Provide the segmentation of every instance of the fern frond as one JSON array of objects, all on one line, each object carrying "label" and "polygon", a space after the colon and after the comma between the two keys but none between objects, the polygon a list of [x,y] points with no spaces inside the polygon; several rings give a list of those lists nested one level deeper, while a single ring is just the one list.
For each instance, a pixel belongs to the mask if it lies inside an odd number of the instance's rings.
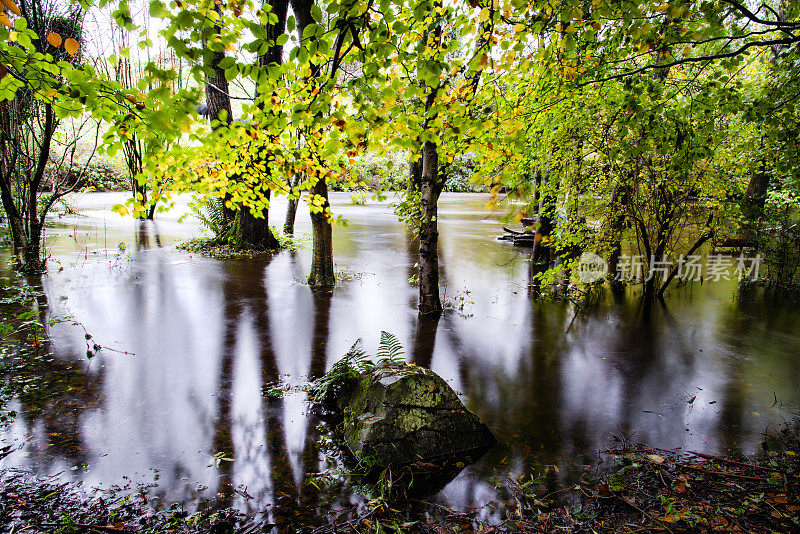
[{"label": "fern frond", "polygon": [[342,358],[333,364],[331,370],[322,377],[315,381],[312,388],[311,399],[316,402],[322,402],[325,398],[329,390],[334,387],[344,379],[354,377],[371,367],[371,364],[366,361],[368,356],[363,347],[363,341],[359,338]]},{"label": "fern frond", "polygon": [[367,354],[363,347],[363,341],[360,337],[351,347],[341,360],[335,363],[332,370],[338,368],[343,369],[347,367],[361,371],[367,357]]},{"label": "fern frond", "polygon": [[226,217],[223,199],[217,198],[210,198],[201,209],[196,210],[196,214],[202,225],[206,227],[217,237],[226,237],[230,230],[231,225],[231,221]]},{"label": "fern frond", "polygon": [[402,345],[396,336],[385,331],[381,331],[380,341],[378,346],[377,355],[379,360],[387,360],[392,363],[401,363],[404,361],[402,357],[404,353]]}]

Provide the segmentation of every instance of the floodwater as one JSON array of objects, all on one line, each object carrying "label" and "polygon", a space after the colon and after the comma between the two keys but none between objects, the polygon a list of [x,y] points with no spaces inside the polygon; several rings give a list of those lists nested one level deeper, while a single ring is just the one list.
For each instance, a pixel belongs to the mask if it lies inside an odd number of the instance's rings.
[{"label": "floodwater", "polygon": [[[157,483],[154,493],[172,503],[220,494],[235,505],[258,510],[315,501],[306,477],[320,469],[318,423],[309,412],[302,391],[272,399],[262,393],[276,379],[295,386],[322,375],[359,338],[374,352],[382,329],[402,340],[408,359],[440,373],[497,435],[501,443],[451,481],[434,499],[459,508],[481,506],[499,496],[493,482],[507,475],[575,480],[582,466],[597,462],[597,452],[622,440],[737,457],[756,453],[765,433],[775,430],[796,411],[800,395],[800,314],[788,305],[738,297],[735,282],[699,282],[672,291],[666,305],[645,322],[634,298],[609,299],[596,308],[577,313],[571,304],[532,300],[528,294],[528,252],[494,240],[500,232],[499,214],[488,212],[482,195],[444,194],[440,206],[442,286],[448,309],[439,321],[417,321],[415,288],[408,280],[414,275],[415,251],[407,233],[385,204],[351,205],[343,194],[333,193],[333,208],[350,222],[334,229],[335,265],[340,279],[332,295],[315,295],[304,282],[310,267],[310,247],[257,260],[215,260],[175,249],[176,242],[199,234],[195,219],[178,222],[186,206],[160,216],[156,223],[140,223],[109,212],[110,205],[124,200],[124,194],[96,193],[75,198],[81,215],[54,217],[46,235],[50,270],[41,280],[51,317],[72,318],[50,327],[55,362],[82,362],[82,387],[33,410],[14,400],[19,415],[1,439],[19,449],[1,464],[84,481],[84,485],[106,487],[126,481]],[[106,349],[87,360],[85,332]],[[298,212],[298,235],[311,233],[307,212]],[[273,224],[282,225],[284,205],[278,199],[271,213]]]}]

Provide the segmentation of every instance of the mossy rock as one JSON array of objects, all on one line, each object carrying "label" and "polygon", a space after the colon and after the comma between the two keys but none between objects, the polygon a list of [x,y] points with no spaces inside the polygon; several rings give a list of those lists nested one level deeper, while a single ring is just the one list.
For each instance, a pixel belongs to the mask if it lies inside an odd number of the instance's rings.
[{"label": "mossy rock", "polygon": [[343,433],[347,445],[358,458],[369,459],[381,465],[403,465],[421,460],[425,461],[455,455],[473,456],[477,452],[481,454],[496,442],[496,438],[481,420],[463,405],[454,391],[444,380],[431,370],[407,364],[380,364],[374,368],[361,374],[340,390],[336,403],[343,416]]}]

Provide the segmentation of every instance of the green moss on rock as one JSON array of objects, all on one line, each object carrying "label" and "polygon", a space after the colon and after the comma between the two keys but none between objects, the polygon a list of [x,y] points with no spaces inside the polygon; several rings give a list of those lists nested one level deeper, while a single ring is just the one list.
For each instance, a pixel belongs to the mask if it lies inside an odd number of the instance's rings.
[{"label": "green moss on rock", "polygon": [[383,465],[399,465],[488,448],[496,442],[495,437],[482,421],[462,404],[457,395],[444,380],[431,370],[407,364],[381,364],[357,377],[338,397],[337,404],[343,415],[343,432],[346,443],[358,458],[370,458]]}]

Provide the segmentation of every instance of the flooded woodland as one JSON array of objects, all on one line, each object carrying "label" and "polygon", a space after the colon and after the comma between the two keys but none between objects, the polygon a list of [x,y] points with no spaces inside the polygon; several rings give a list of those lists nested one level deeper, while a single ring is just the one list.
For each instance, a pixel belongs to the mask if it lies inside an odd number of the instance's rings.
[{"label": "flooded woodland", "polygon": [[205,0],[0,0],[0,533],[97,534],[323,534],[564,533],[800,533],[800,2],[792,0]]},{"label": "flooded woodland", "polygon": [[[311,247],[302,244],[309,227],[307,215],[298,216],[298,248],[253,259],[215,259],[177,249],[176,244],[199,233],[197,220],[178,221],[180,208],[157,221],[135,221],[107,211],[120,194],[96,193],[77,196],[78,214],[53,217],[46,230],[49,273],[25,281],[42,289],[39,305],[46,319],[68,318],[48,328],[52,360],[42,364],[46,388],[59,392],[58,381],[70,381],[74,386],[42,399],[14,399],[10,407],[19,414],[3,433],[2,442],[14,449],[2,465],[106,488],[130,482],[152,485],[150,492],[165,503],[196,503],[216,497],[231,506],[280,514],[280,507],[342,507],[358,501],[359,495],[345,491],[330,497],[309,482],[325,463],[319,425],[301,388],[285,387],[286,395],[270,395],[275,385],[300,386],[325,374],[359,337],[374,352],[380,331],[392,332],[402,342],[405,360],[438,372],[495,434],[500,442],[430,498],[457,511],[481,506],[486,517],[495,513],[487,504],[508,499],[497,482],[506,476],[530,477],[544,488],[576,483],[585,468],[598,463],[598,452],[624,441],[740,459],[757,453],[762,440],[790,420],[800,400],[799,317],[791,305],[740,292],[735,281],[696,283],[674,288],[667,304],[643,320],[639,295],[606,296],[592,308],[579,309],[569,303],[530,297],[530,250],[499,242],[499,214],[486,209],[486,195],[445,193],[440,203],[440,262],[445,312],[438,318],[418,317],[413,277],[417,251],[405,228],[383,202],[356,207],[334,192],[332,203],[350,224],[334,228],[336,287],[330,292],[313,292],[305,281]],[[87,348],[96,343],[104,347],[87,359]]]}]

